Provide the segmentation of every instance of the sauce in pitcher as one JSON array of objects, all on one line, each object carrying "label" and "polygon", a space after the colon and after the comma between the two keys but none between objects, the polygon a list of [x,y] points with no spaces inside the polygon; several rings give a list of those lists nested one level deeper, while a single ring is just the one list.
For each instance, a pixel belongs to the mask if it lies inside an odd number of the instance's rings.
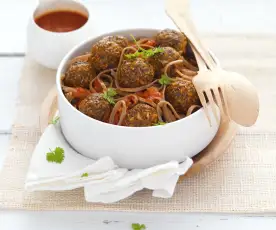
[{"label": "sauce in pitcher", "polygon": [[79,12],[66,10],[58,10],[54,11],[50,11],[39,16],[35,18],[35,21],[38,26],[48,31],[55,32],[68,32],[76,30],[80,28],[87,22],[88,18],[87,16]]}]

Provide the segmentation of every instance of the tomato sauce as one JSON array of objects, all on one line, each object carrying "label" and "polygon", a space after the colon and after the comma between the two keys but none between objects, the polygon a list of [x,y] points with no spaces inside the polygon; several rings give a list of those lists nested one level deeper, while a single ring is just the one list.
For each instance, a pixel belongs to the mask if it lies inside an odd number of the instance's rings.
[{"label": "tomato sauce", "polygon": [[46,30],[53,32],[68,32],[76,30],[80,28],[87,22],[88,18],[86,15],[82,14],[79,12],[61,10],[59,11],[51,11],[41,15],[35,18],[35,21],[38,26]]}]

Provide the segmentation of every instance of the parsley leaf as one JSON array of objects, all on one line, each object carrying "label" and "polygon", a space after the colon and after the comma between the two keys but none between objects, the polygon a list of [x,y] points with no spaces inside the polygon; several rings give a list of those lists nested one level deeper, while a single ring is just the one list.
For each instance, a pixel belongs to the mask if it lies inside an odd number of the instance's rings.
[{"label": "parsley leaf", "polygon": [[56,125],[54,124],[58,124],[56,123],[61,119],[59,118],[61,117],[57,116],[55,117],[54,117],[50,123],[51,124]]},{"label": "parsley leaf", "polygon": [[88,173],[84,173],[80,176],[83,177],[88,177]]},{"label": "parsley leaf", "polygon": [[168,124],[165,122],[160,121],[155,124],[154,125],[154,126],[158,126]]},{"label": "parsley leaf", "polygon": [[140,47],[137,41],[133,35],[131,33],[130,35],[132,38],[135,44],[137,45],[138,49],[145,50],[141,47]]},{"label": "parsley leaf", "polygon": [[164,49],[160,47],[155,48],[146,50],[142,49],[144,50],[139,50],[132,54],[126,54],[125,57],[127,57],[128,59],[137,58],[135,57],[140,57],[145,58],[145,59],[155,55],[156,54],[164,52]]},{"label": "parsley leaf", "polygon": [[112,88],[108,88],[107,93],[108,96],[113,97],[117,95],[117,94],[116,90]]},{"label": "parsley leaf", "polygon": [[138,48],[138,49],[135,53],[131,54],[126,54],[125,57],[127,57],[129,59],[138,57],[147,58],[148,58],[155,55],[155,54],[164,52],[164,49],[160,47],[155,48],[146,50],[144,49],[139,45],[137,41],[133,35],[130,35],[134,41],[134,42]]},{"label": "parsley leaf", "polygon": [[165,74],[164,73],[161,77],[161,80],[160,78],[158,82],[162,85],[167,85],[171,84],[172,80],[173,79],[169,77]]},{"label": "parsley leaf", "polygon": [[149,49],[144,51],[144,57],[148,58],[149,57],[156,55],[154,54],[163,53],[164,51],[164,49],[160,47],[155,47],[157,48]]},{"label": "parsley leaf", "polygon": [[141,54],[143,53],[139,51],[134,52],[136,53],[130,54],[126,54],[125,57],[128,57],[126,58],[130,59],[142,56]]},{"label": "parsley leaf", "polygon": [[103,93],[103,98],[107,100],[110,104],[114,105],[115,103],[114,99],[113,97],[117,95],[117,94],[116,90],[112,88],[108,88],[108,90]]},{"label": "parsley leaf", "polygon": [[46,153],[46,158],[48,162],[61,164],[63,161],[65,157],[64,154],[64,149],[60,147],[56,147],[53,151],[50,149],[50,152]]},{"label": "parsley leaf", "polygon": [[145,230],[146,228],[147,227],[143,224],[135,223],[132,224],[132,229],[135,230]]}]

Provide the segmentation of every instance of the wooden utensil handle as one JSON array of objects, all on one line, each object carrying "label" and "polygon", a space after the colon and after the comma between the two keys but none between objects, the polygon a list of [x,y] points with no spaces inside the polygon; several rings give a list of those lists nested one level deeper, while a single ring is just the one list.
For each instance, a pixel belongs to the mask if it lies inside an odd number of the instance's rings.
[{"label": "wooden utensil handle", "polygon": [[168,15],[179,29],[182,32],[186,35],[191,44],[194,48],[199,54],[205,62],[207,66],[211,69],[215,68],[216,66],[215,62],[214,61],[210,55],[204,48],[202,44],[198,38],[193,33],[187,24],[186,19],[176,12],[167,12]]},{"label": "wooden utensil handle", "polygon": [[187,0],[166,0],[165,3],[165,10],[167,14],[178,28],[179,28],[179,30],[185,34],[190,42],[194,47],[200,55],[210,69],[212,69],[216,68],[216,64],[214,60],[211,56],[209,52],[205,49],[197,34],[194,26],[190,18],[188,7],[188,3]]}]

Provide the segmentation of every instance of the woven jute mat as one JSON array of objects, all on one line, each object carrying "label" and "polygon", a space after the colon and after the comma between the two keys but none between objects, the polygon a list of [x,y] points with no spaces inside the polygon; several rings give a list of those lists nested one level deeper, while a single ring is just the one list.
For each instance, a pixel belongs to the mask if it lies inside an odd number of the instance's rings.
[{"label": "woven jute mat", "polygon": [[205,36],[205,41],[221,62],[222,66],[229,70],[233,70],[245,74],[259,89],[261,108],[259,120],[255,126],[247,129],[241,129],[227,152],[201,172],[195,176],[189,177],[178,184],[173,199],[154,199],[149,191],[144,190],[127,199],[117,203],[109,205],[87,203],[84,199],[83,188],[64,192],[24,192],[24,182],[32,152],[41,134],[39,128],[39,114],[41,103],[55,83],[55,72],[44,68],[38,65],[26,57],[20,82],[19,102],[17,106],[17,113],[8,155],[0,175],[0,208],[6,208],[36,210],[101,210],[157,212],[229,212],[233,213],[276,212],[276,100],[275,80],[276,46],[275,47],[276,37],[268,36],[216,36]]}]

